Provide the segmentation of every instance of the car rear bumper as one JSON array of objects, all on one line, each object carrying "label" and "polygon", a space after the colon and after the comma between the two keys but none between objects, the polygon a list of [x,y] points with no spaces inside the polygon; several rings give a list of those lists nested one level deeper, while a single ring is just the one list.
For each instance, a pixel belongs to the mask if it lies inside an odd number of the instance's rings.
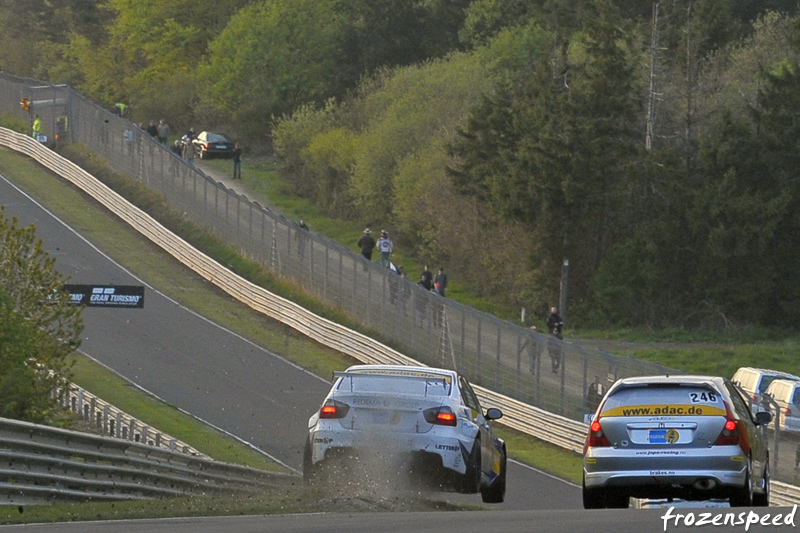
[{"label": "car rear bumper", "polygon": [[311,453],[312,464],[320,463],[332,457],[388,462],[404,462],[411,456],[423,454],[437,456],[442,468],[462,475],[466,472],[468,459],[474,442],[463,442],[456,437],[442,437],[432,432],[424,434],[391,433],[382,435],[370,432],[356,432],[319,431],[310,433]]},{"label": "car rear bumper", "polygon": [[655,494],[668,496],[673,488],[678,491],[693,490],[710,494],[742,487],[746,479],[747,461],[736,446],[714,448],[683,450],[623,450],[612,448],[593,448],[587,451],[584,461],[584,482],[587,489],[606,487],[627,487],[642,497],[651,497]]}]

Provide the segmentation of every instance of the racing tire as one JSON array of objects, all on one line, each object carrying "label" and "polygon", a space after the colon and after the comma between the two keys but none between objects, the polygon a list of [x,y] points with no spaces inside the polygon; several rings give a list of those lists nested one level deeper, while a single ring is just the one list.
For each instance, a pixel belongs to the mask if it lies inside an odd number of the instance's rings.
[{"label": "racing tire", "polygon": [[626,509],[630,507],[630,496],[623,492],[613,490],[605,493],[605,507],[611,509]]},{"label": "racing tire", "polygon": [[603,494],[600,489],[588,489],[585,484],[585,476],[582,485],[582,496],[584,509],[598,509],[605,508],[605,499]]},{"label": "racing tire", "polygon": [[754,491],[752,475],[752,466],[750,460],[748,460],[744,486],[732,494],[729,499],[730,505],[732,507],[749,507],[753,506],[754,500]]},{"label": "racing tire", "polygon": [[481,477],[481,449],[480,440],[479,438],[474,441],[473,447],[466,465],[466,471],[462,478],[458,488],[458,493],[471,494],[479,493]]},{"label": "racing tire", "polygon": [[303,457],[303,479],[306,484],[310,484],[317,480],[319,468],[312,463],[312,449],[310,440],[306,440]]},{"label": "racing tire", "polygon": [[503,503],[506,489],[507,471],[507,453],[504,445],[500,465],[500,471],[498,476],[492,485],[487,487],[481,487],[481,495],[483,503]]},{"label": "racing tire", "polygon": [[769,458],[767,458],[764,469],[762,480],[764,487],[763,493],[754,493],[753,498],[753,506],[760,507],[769,507],[770,491],[770,479]]}]

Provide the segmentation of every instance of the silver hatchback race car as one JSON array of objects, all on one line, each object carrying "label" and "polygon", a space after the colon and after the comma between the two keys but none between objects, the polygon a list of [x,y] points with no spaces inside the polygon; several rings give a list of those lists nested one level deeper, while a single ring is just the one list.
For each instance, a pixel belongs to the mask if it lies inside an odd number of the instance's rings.
[{"label": "silver hatchback race car", "polygon": [[502,503],[505,495],[507,454],[504,441],[494,435],[488,421],[502,418],[502,412],[494,407],[483,412],[473,389],[464,377],[451,370],[422,367],[378,365],[358,365],[334,374],[334,384],[319,410],[308,420],[308,440],[305,445],[303,473],[306,482],[329,481],[346,475],[363,475],[367,472],[385,481],[404,478],[434,490],[480,493],[485,503]]},{"label": "silver hatchback race car", "polygon": [[654,376],[623,379],[615,383],[605,395],[592,421],[584,449],[583,472],[583,504],[586,509],[628,507],[630,497],[657,499],[672,497],[687,500],[729,499],[731,506],[768,506],[770,483],[768,448],[764,429],[771,419],[770,413],[762,412],[753,415],[741,390],[726,378],[702,376]]}]

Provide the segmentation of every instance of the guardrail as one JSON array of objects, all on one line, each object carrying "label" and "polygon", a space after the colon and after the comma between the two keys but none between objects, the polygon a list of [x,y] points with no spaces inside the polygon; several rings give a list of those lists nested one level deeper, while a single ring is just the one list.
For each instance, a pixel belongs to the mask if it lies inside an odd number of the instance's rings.
[{"label": "guardrail", "polygon": [[54,396],[59,399],[60,406],[69,409],[80,416],[95,431],[101,432],[106,436],[118,438],[144,444],[208,459],[208,457],[187,444],[146,425],[139,420],[73,383],[69,385],[66,390],[60,390],[54,391]]},{"label": "guardrail", "polygon": [[[420,363],[364,335],[316,315],[293,302],[280,297],[240,277],[193,247],[79,167],[29,137],[0,127],[0,143],[29,156],[77,186],[165,251],[236,299],[255,310],[283,323],[324,345],[347,354],[364,363],[416,365]],[[585,424],[535,407],[482,387],[476,387],[476,392],[484,404],[500,407],[507,414],[500,422],[507,426],[577,453],[581,452],[587,428]],[[800,502],[800,487],[774,482],[773,497],[775,501]]]},{"label": "guardrail", "polygon": [[255,492],[266,487],[281,486],[296,483],[296,476],[259,470],[243,466],[219,462],[136,442],[0,418],[0,504],[27,504],[50,503],[54,501],[109,501],[237,492]]}]

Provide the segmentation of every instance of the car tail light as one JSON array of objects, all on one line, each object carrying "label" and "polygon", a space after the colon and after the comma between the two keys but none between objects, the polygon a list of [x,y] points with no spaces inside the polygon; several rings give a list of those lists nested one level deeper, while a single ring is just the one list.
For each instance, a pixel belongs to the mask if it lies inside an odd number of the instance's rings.
[{"label": "car tail light", "polygon": [[728,417],[723,429],[715,443],[715,445],[739,445],[741,440],[741,435],[738,426],[738,422],[729,417]]},{"label": "car tail light", "polygon": [[429,423],[435,425],[451,426],[453,427],[457,426],[457,417],[451,408],[446,406],[442,407],[428,409],[423,412],[425,420]]},{"label": "car tail light", "polygon": [[790,415],[791,413],[791,409],[787,407],[785,410],[784,414],[786,415]]},{"label": "car tail light", "polygon": [[590,426],[590,430],[586,442],[585,448],[594,447],[607,447],[611,445],[604,432],[599,420],[594,420]]},{"label": "car tail light", "polygon": [[327,400],[320,410],[320,419],[337,419],[344,418],[347,414],[349,410],[349,406],[341,402],[338,402],[334,400]]}]

